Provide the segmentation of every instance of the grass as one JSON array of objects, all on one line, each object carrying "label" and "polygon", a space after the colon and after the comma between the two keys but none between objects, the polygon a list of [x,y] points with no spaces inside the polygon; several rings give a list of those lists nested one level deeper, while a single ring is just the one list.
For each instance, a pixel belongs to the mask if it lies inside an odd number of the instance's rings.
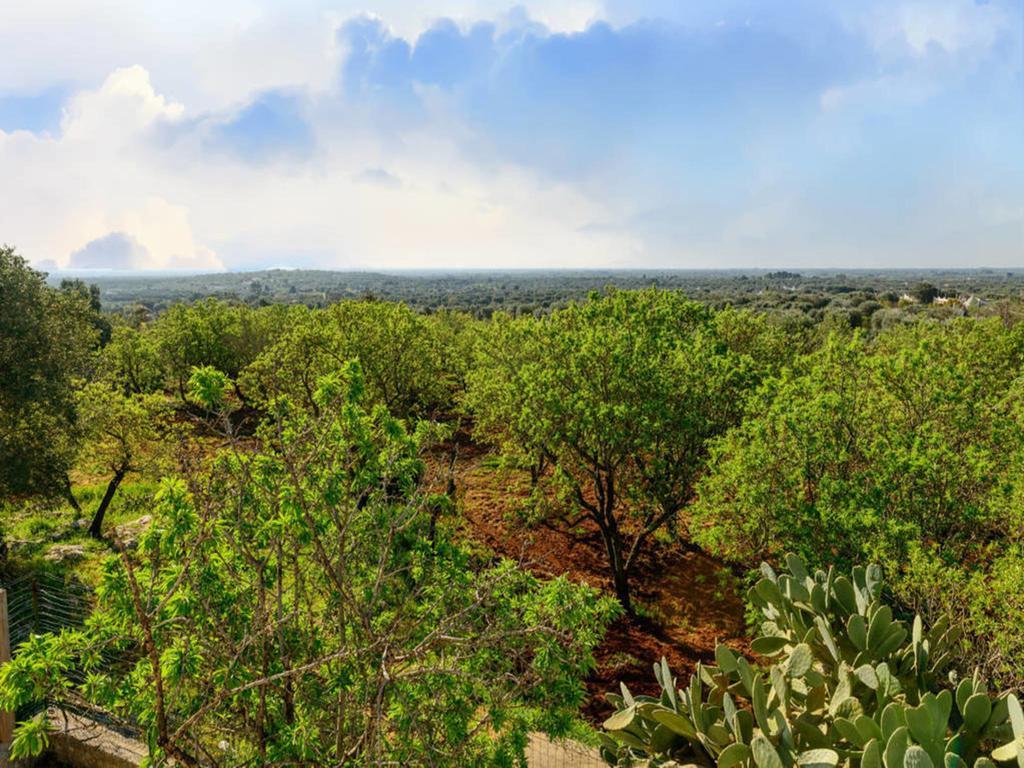
[{"label": "grass", "polygon": [[[10,547],[7,568],[9,576],[31,570],[53,572],[75,577],[90,585],[98,583],[102,562],[113,551],[108,541],[92,539],[88,534],[88,527],[93,513],[106,490],[106,481],[73,488],[74,496],[82,508],[80,514],[65,502],[10,504],[1,507],[3,535]],[[122,483],[106,513],[103,527],[106,535],[116,527],[136,520],[148,513],[157,484],[154,480],[144,478]],[[85,557],[56,563],[44,559],[53,546],[83,545]]]}]

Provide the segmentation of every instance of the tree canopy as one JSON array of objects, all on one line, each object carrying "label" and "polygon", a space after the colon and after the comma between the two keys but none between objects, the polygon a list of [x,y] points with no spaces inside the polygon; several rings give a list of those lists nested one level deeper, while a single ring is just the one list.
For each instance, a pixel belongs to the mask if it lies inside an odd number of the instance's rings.
[{"label": "tree canopy", "polygon": [[503,444],[551,464],[555,480],[573,504],[596,524],[604,542],[615,591],[624,608],[631,610],[629,576],[638,555],[653,533],[674,524],[705,464],[707,441],[739,420],[745,395],[762,371],[749,353],[732,349],[713,311],[665,291],[617,292],[566,308],[544,319],[496,320],[470,373],[467,401],[486,431],[503,434]]},{"label": "tree canopy", "polygon": [[89,297],[76,290],[60,291],[47,286],[42,274],[33,270],[11,247],[0,247],[0,498],[33,495],[56,496],[67,492],[67,472],[73,462],[79,437],[73,386],[75,379],[86,373],[98,335],[93,323],[95,316]]}]

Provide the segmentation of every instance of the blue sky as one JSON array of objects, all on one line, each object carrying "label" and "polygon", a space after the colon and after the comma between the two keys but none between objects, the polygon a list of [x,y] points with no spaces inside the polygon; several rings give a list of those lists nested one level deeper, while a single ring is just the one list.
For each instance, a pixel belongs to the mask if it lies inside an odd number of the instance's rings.
[{"label": "blue sky", "polygon": [[226,0],[222,3],[42,0],[0,10],[0,167],[9,181],[0,192],[0,238],[43,267],[179,268],[716,267],[1024,266],[1024,11],[1021,0],[773,0],[572,0],[511,5],[483,0],[437,0],[431,3]]}]

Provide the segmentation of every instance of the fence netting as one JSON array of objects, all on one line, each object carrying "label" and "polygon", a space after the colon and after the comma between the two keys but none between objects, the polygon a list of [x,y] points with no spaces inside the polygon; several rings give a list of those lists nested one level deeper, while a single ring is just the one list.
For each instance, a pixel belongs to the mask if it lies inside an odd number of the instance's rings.
[{"label": "fence netting", "polygon": [[18,646],[33,634],[57,632],[65,628],[81,626],[93,606],[93,594],[90,588],[79,582],[66,580],[61,576],[44,572],[26,574],[0,582],[0,586],[7,591],[9,629],[12,652],[16,654]]}]

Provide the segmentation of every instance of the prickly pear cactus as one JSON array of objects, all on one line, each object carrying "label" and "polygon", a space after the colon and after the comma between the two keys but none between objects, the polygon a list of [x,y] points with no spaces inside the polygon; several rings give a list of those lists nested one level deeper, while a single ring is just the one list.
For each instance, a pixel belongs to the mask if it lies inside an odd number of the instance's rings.
[{"label": "prickly pear cactus", "polygon": [[991,695],[977,677],[957,681],[954,673],[944,675],[957,634],[943,622],[926,630],[917,616],[909,629],[883,600],[882,571],[876,566],[854,568],[849,576],[821,571],[810,573],[798,557],[788,555],[784,574],[762,565],[762,577],[751,590],[750,598],[765,617],[751,649],[768,663],[758,666],[724,646],[717,647],[715,665],[699,665],[685,688],[679,688],[665,661],[653,665],[661,697],[632,696],[626,687],[607,697],[618,711],[603,724],[602,755],[612,765],[682,766],[692,764],[735,768],[834,768],[840,765],[865,768],[994,768],[996,762],[1013,762],[1024,768],[1024,715],[1014,695]]}]

